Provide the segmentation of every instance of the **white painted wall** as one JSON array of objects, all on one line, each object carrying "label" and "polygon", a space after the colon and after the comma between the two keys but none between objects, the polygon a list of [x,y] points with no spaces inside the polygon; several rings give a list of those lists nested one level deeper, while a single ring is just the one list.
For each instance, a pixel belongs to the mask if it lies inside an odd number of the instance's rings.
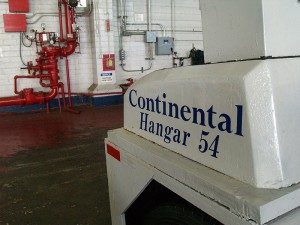
[{"label": "white painted wall", "polygon": [[[69,57],[72,92],[87,92],[89,87],[94,83],[98,82],[97,78],[102,68],[102,63],[101,54],[114,53],[119,60],[119,44],[117,16],[117,0],[94,0],[94,10],[90,17],[79,17],[77,20],[81,30],[81,54],[74,54]],[[173,0],[175,5],[174,25],[175,51],[177,51],[179,56],[187,56],[194,43],[196,49],[203,49],[201,26],[201,14],[198,0],[187,0],[185,1]],[[14,95],[14,82],[13,77],[16,75],[26,75],[28,71],[19,69],[23,67],[19,55],[19,33],[5,33],[2,14],[9,13],[8,7],[8,3],[0,3],[0,97],[9,96]],[[128,36],[123,39],[124,45],[127,54],[126,63],[126,69],[140,69],[140,67],[147,67],[149,63],[143,59],[148,56],[148,49],[143,36]],[[154,56],[153,66],[151,70],[143,73],[139,72],[132,73],[124,72],[119,65],[120,61],[116,60],[116,83],[123,83],[125,79],[131,77],[137,79],[152,71],[164,68],[168,68],[172,66],[172,56]],[[166,1],[152,0],[152,15],[153,23],[160,23],[167,29],[166,36],[171,36],[171,0]],[[28,24],[28,34],[31,28],[41,31],[40,23],[47,23],[46,31],[52,31],[59,32],[58,16],[46,16],[35,22],[40,17],[40,14],[26,21],[34,24]],[[135,0],[127,0],[128,22],[135,22],[135,14],[143,14],[144,22],[147,22],[147,1]],[[57,12],[57,0],[46,1],[30,0],[30,13],[45,12]],[[22,45],[22,54],[25,62],[30,61],[34,61],[37,57],[35,53],[35,45],[33,44],[31,48],[26,48]],[[27,87],[32,87],[36,90],[42,90],[37,83],[32,80],[24,80],[19,83],[19,89]],[[64,59],[59,62],[60,75],[62,82],[66,83],[65,68]],[[111,20],[111,31],[109,35],[105,32],[105,25],[104,21],[109,17]],[[153,30],[157,30],[157,36],[163,35],[158,26],[153,26]],[[148,26],[132,26],[131,29],[146,29]],[[187,60],[185,64],[190,64]]]},{"label": "white painted wall", "polygon": [[[13,89],[14,82],[13,77],[16,75],[27,75],[27,70],[21,70],[20,67],[24,67],[19,56],[19,45],[20,37],[19,33],[5,33],[4,30],[3,18],[2,14],[9,12],[7,3],[0,3],[0,10],[1,14],[0,19],[0,52],[2,52],[0,58],[0,97],[14,95],[14,87]],[[77,20],[81,27],[81,54],[74,54],[69,57],[71,79],[72,91],[86,91],[89,86],[92,82],[92,63],[91,44],[90,33],[89,18],[82,17]],[[30,29],[35,29],[41,32],[41,23],[46,23],[46,31],[50,31],[59,32],[58,16],[45,16],[33,24],[28,24],[27,29],[29,34]],[[30,14],[38,12],[58,12],[57,7],[57,1],[44,1],[30,0]],[[31,48],[22,47],[22,54],[25,62],[30,61],[34,62],[37,57],[35,53],[35,44],[33,44]],[[37,83],[32,80],[23,80],[19,82],[20,86],[19,89],[26,87],[37,87],[37,90],[42,90]],[[66,84],[65,67],[64,60],[59,60],[59,67],[61,80]],[[40,15],[37,15],[31,19],[26,21],[30,23],[38,19]],[[24,42],[28,44],[28,40]]]},{"label": "white painted wall", "polygon": [[[202,27],[199,0],[189,0],[185,1],[173,0],[174,8],[174,20],[173,24],[174,28],[174,34],[175,42],[174,51],[178,52],[178,56],[183,57],[188,56],[190,51],[194,45],[198,49],[203,49]],[[147,51],[149,51],[149,44],[144,43],[144,36],[138,35],[123,37],[123,46],[126,53],[125,68],[129,70],[141,69],[141,67],[147,68],[149,66],[149,62],[144,59],[148,57]],[[152,0],[152,13],[151,15],[153,24],[158,23],[163,25],[166,30],[166,36],[172,36],[171,27],[171,0],[164,1],[158,0]],[[159,69],[172,67],[172,56],[158,56],[154,55],[153,65],[152,69],[143,73],[141,72],[124,72],[121,67],[117,67],[118,80],[123,80],[129,77],[137,79],[151,72]],[[144,19],[143,23],[147,23],[147,0],[127,0],[127,9],[128,23],[139,23],[134,19],[138,14],[142,14]],[[126,27],[130,30],[143,30],[147,29],[147,26],[141,25],[142,26],[135,25]],[[116,50],[119,50],[119,39],[118,30],[115,28],[115,42]],[[158,37],[162,37],[163,33],[159,26],[153,25],[152,29],[156,31]],[[114,11],[117,12],[117,0],[113,0]],[[114,27],[117,27],[117,19],[115,15]],[[185,61],[185,65],[190,65],[190,61]],[[117,51],[118,56],[117,57],[119,60],[119,52]],[[118,65],[122,62],[118,61]]]}]

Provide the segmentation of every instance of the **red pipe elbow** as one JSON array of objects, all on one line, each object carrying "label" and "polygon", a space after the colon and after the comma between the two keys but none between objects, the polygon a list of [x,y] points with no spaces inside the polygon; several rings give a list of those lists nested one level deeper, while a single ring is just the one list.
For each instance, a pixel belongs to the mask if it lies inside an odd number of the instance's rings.
[{"label": "red pipe elbow", "polygon": [[[60,34],[60,40],[64,42],[65,46],[61,48],[61,45],[57,46],[47,45],[49,46],[43,46],[40,52],[37,53],[41,56],[36,60],[38,64],[34,66],[31,61],[28,64],[28,74],[32,71],[35,72],[31,75],[25,76],[15,76],[15,93],[19,95],[15,96],[9,97],[4,97],[0,98],[0,107],[5,106],[18,105],[23,106],[27,104],[30,105],[38,103],[42,104],[49,101],[53,99],[57,96],[59,87],[63,90],[63,84],[59,82],[59,72],[56,57],[61,56],[66,57],[74,53],[77,46],[76,36],[76,32],[73,32],[72,26],[75,22],[74,13],[74,8],[68,6],[68,0],[58,0],[59,6]],[[34,78],[40,79],[40,83],[42,87],[50,87],[52,91],[48,92],[34,92],[33,88],[28,88],[21,91],[17,90],[17,78],[21,78],[30,79],[28,78],[36,79]],[[63,37],[62,16],[61,4],[64,4],[65,10],[66,32],[67,37],[65,40]],[[44,84],[42,80],[48,80],[49,84]],[[35,75],[38,70],[39,74]],[[47,70],[47,74],[43,73]]]},{"label": "red pipe elbow", "polygon": [[66,57],[70,55],[75,52],[75,50],[77,46],[77,45],[76,41],[71,41],[73,42],[68,42],[66,47],[61,48],[60,55],[64,57]]}]

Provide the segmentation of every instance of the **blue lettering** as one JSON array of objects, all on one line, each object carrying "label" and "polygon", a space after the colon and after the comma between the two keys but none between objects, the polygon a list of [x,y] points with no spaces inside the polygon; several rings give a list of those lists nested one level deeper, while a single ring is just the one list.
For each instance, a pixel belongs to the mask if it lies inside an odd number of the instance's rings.
[{"label": "blue lettering", "polygon": [[213,115],[217,113],[213,111],[213,106],[211,106],[211,107],[208,111],[207,109],[208,115],[208,123],[210,127],[214,129],[215,128],[217,127],[213,124]]},{"label": "blue lettering", "polygon": [[181,111],[181,116],[183,120],[187,122],[188,121],[192,118],[190,117],[192,116],[186,117],[186,114],[190,114],[191,112],[190,108],[188,106],[184,105],[184,107],[183,105],[180,111]]},{"label": "blue lettering", "polygon": [[[219,113],[215,111],[213,105],[206,109],[198,107],[191,107],[187,105],[180,105],[174,102],[167,101],[167,94],[163,93],[155,98],[144,97],[138,94],[138,90],[132,89],[129,94],[129,102],[132,107],[136,107],[142,110],[162,115],[171,118],[182,119],[180,120],[202,126],[208,126],[212,129],[218,129],[218,131],[230,133],[243,137],[243,105],[235,105],[236,109],[236,113],[235,117],[225,113]],[[164,138],[164,142],[168,143],[172,142],[179,143],[186,145],[187,140],[191,135],[185,131],[181,131],[172,127],[164,127],[164,125],[160,123],[155,123],[154,121],[150,121],[148,113],[141,112],[140,125],[140,129],[148,132],[160,137]],[[236,121],[236,127],[233,127],[234,121]],[[173,138],[168,137],[173,133]]]},{"label": "blue lettering", "polygon": [[234,134],[241,136],[243,136],[242,131],[243,114],[243,106],[241,105],[235,105],[237,109],[237,124],[236,133]]},{"label": "blue lettering", "polygon": [[132,93],[134,92],[137,97],[137,91],[134,89],[132,89],[129,94],[129,99],[131,106],[136,107],[137,105],[138,104],[133,104],[132,99]]},{"label": "blue lettering", "polygon": [[164,142],[168,144],[171,142],[171,139],[169,135],[170,135],[173,129],[173,127],[166,126],[165,129]]},{"label": "blue lettering", "polygon": [[145,99],[143,97],[139,97],[138,100],[138,105],[140,109],[144,109],[146,104]]},{"label": "blue lettering", "polygon": [[[162,111],[163,115],[167,116],[165,115],[167,115],[166,112],[167,111],[166,108],[166,101],[162,101],[163,107],[163,113]],[[163,98],[165,99],[166,98],[166,94],[164,92],[163,94]]]},{"label": "blue lettering", "polygon": [[161,107],[159,107],[161,102],[159,98],[159,96],[157,96],[157,98],[155,100],[156,107],[156,111],[159,115],[161,113],[160,108]]},{"label": "blue lettering", "polygon": [[220,122],[218,125],[218,129],[221,131],[227,131],[228,133],[232,133],[231,126],[231,119],[229,115],[225,114],[221,114],[219,117],[220,119],[224,119],[224,121]]},{"label": "blue lettering", "polygon": [[145,113],[142,113],[141,111],[140,124],[140,129],[143,130],[147,131],[148,119],[149,114]]}]

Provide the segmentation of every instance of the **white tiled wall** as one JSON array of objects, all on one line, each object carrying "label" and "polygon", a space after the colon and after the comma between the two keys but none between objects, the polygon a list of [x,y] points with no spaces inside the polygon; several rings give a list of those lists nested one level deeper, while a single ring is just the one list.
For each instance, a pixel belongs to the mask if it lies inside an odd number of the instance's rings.
[{"label": "white tiled wall", "polygon": [[[2,14],[9,12],[7,3],[0,3],[0,52],[2,49],[2,54],[0,54],[0,97],[14,95],[14,82],[13,77],[16,75],[28,75],[27,70],[21,70],[20,67],[25,67],[22,63],[19,56],[20,38],[20,33],[5,33],[4,30],[3,18]],[[81,26],[81,42],[80,44],[81,54],[74,54],[68,57],[71,77],[71,82],[72,92],[86,92],[88,87],[93,83],[92,57],[92,53],[90,33],[90,23],[88,17],[80,17],[76,20]],[[42,30],[41,23],[46,23],[46,31],[53,31],[59,33],[59,29],[58,16],[44,16],[38,20],[41,14],[37,14],[31,19],[27,19],[27,34],[30,34],[30,30],[33,29],[40,31]],[[39,12],[54,13],[58,13],[57,0],[46,1],[30,0],[30,12],[28,15]],[[36,56],[36,50],[34,42],[31,48],[22,47],[22,53],[24,62],[31,61],[35,62]],[[36,90],[43,90],[38,83],[38,80],[35,81],[31,79],[25,80],[23,79],[18,82],[19,90],[28,87],[32,87]],[[66,84],[65,67],[65,59],[59,59],[59,67],[61,80]],[[24,43],[28,44],[29,43],[26,39]]]},{"label": "white tiled wall", "polygon": [[[184,0],[186,1],[173,0],[175,10],[173,26],[174,26],[174,36],[175,42],[174,51],[178,52],[178,56],[183,57],[187,56],[194,45],[198,49],[203,49],[202,27],[199,0]],[[147,53],[149,46],[144,41],[144,37],[139,35],[123,37],[123,47],[126,52],[125,69],[128,70],[140,70],[141,67],[146,68],[149,66],[149,62],[144,59],[148,57]],[[166,30],[166,36],[172,36],[171,27],[171,0],[167,0],[163,1],[159,0],[152,0],[151,4],[152,11],[151,15],[153,24],[158,23],[164,26]],[[172,67],[172,56],[158,56],[154,55],[153,65],[151,70],[143,72],[124,72],[121,67],[117,67],[117,78],[120,82],[129,77],[137,79],[155,70],[159,69]],[[147,0],[127,0],[127,9],[128,23],[135,23],[135,14],[142,14],[144,19],[143,23],[147,23]],[[152,29],[156,31],[158,37],[164,36],[159,26],[153,25]],[[115,49],[118,50],[119,46],[118,30],[115,28]],[[133,25],[126,28],[135,30],[139,29],[143,30],[147,29],[147,26],[143,26]],[[114,10],[116,13],[117,4],[117,0],[113,0]],[[116,15],[114,21],[114,27],[118,26]],[[190,61],[186,60],[184,65],[189,65]],[[116,50],[117,58],[119,60],[119,52]],[[118,65],[122,62],[118,61]]]},{"label": "white tiled wall", "polygon": [[[172,65],[172,56],[154,56],[153,65],[151,71],[139,72],[124,72],[120,66],[119,55],[119,46],[117,10],[117,0],[94,0],[94,12],[88,17],[82,17],[76,18],[81,30],[81,40],[80,44],[81,54],[72,54],[69,58],[72,92],[87,92],[90,85],[98,82],[97,77],[102,68],[102,54],[111,53],[116,53],[116,75],[117,83],[122,83],[127,78],[132,77],[137,79],[154,70],[171,67]],[[199,7],[199,0],[184,0],[186,1],[173,0],[175,6],[174,25],[175,51],[177,51],[179,56],[187,56],[193,45],[199,49],[203,49],[201,21],[201,15]],[[19,69],[23,67],[19,55],[19,49],[20,33],[4,33],[3,14],[8,12],[8,3],[0,3],[0,97],[14,95],[14,82],[13,77],[16,75],[26,75],[28,71]],[[144,41],[144,36],[131,35],[123,38],[124,48],[126,52],[125,68],[129,70],[133,69],[148,68],[149,62],[144,58],[148,57],[149,46]],[[171,36],[171,0],[152,0],[152,22],[162,24],[166,30],[166,36]],[[41,30],[40,23],[46,23],[46,31],[50,31],[59,32],[58,16],[45,16],[36,21],[41,14],[37,15],[26,21],[34,24],[28,24],[28,32],[32,29]],[[127,0],[127,8],[128,22],[135,22],[135,14],[143,14],[145,24],[147,21],[147,0]],[[30,0],[30,14],[38,12],[57,13],[57,0],[52,0],[46,1]],[[35,61],[36,57],[34,43],[31,48],[26,48],[22,45],[22,54],[25,62],[30,61]],[[19,89],[26,87],[33,87],[40,90],[38,83],[31,80],[24,80],[19,82]],[[60,75],[62,82],[66,83],[65,68],[65,62],[62,58],[59,63]],[[109,17],[111,20],[111,33],[107,34],[104,21]],[[153,25],[152,29],[157,31],[157,35],[162,36],[163,34],[158,26]],[[148,26],[130,26],[129,29],[136,29],[145,30]],[[187,65],[190,62],[185,61]]]},{"label": "white tiled wall", "polygon": [[[94,60],[95,67],[94,80],[93,78],[95,84],[102,84],[100,75],[103,71],[102,55],[107,54],[114,54],[115,51],[114,46],[114,37],[112,31],[107,31],[106,26],[106,20],[112,21],[113,17],[112,0],[99,0],[94,2],[94,9],[91,15],[91,19],[94,26],[94,32],[90,34],[93,38]],[[112,82],[115,83],[115,78]]]}]

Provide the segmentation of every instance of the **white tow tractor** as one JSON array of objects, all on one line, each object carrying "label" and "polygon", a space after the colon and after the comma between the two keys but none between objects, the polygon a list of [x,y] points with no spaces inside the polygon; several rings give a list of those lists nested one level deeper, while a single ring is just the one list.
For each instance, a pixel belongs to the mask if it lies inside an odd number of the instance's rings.
[{"label": "white tow tractor", "polygon": [[205,57],[206,65],[160,70],[144,77],[134,84],[127,92],[124,98],[124,128],[109,131],[106,141],[106,153],[112,221],[112,225],[280,225],[300,225],[300,100],[300,3],[296,0],[233,0],[229,1],[211,0],[201,0]]}]

